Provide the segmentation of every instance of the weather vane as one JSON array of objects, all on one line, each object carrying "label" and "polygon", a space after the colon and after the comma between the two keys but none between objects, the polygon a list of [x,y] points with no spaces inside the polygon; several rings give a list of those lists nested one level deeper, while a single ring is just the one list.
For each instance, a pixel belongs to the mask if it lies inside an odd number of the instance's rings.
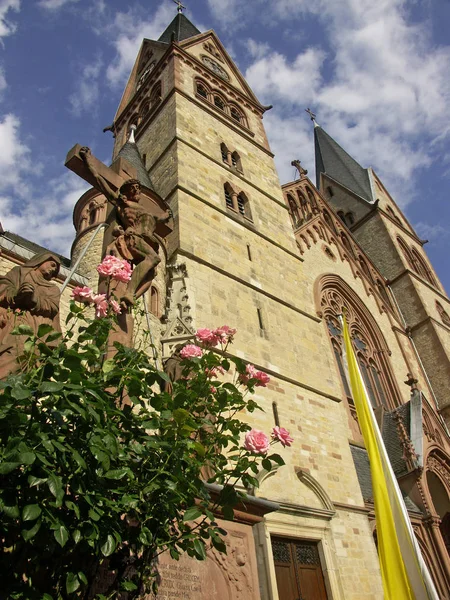
[{"label": "weather vane", "polygon": [[177,3],[177,11],[178,13],[182,13],[186,8],[181,2],[180,0],[173,0],[173,3],[174,1],[176,5]]},{"label": "weather vane", "polygon": [[315,122],[316,114],[312,112],[313,111],[309,108],[305,109],[305,111],[309,114],[311,121]]}]

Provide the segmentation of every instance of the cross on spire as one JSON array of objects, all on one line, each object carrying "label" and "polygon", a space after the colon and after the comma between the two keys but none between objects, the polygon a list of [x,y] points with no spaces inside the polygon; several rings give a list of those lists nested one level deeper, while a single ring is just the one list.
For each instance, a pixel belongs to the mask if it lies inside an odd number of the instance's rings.
[{"label": "cross on spire", "polygon": [[309,108],[305,109],[305,111],[309,114],[311,121],[313,121],[315,123],[316,114]]},{"label": "cross on spire", "polygon": [[177,3],[177,11],[178,13],[182,13],[186,8],[181,2],[180,0],[173,0],[173,3],[174,1],[176,5]]}]

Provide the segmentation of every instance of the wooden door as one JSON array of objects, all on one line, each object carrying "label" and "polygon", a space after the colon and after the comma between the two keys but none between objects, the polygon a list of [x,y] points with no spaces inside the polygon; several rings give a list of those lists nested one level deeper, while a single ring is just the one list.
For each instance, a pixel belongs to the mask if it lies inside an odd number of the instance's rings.
[{"label": "wooden door", "polygon": [[278,590],[279,600],[327,600],[327,595],[320,560],[317,543],[308,541],[283,539],[275,537],[272,540],[272,546]]}]

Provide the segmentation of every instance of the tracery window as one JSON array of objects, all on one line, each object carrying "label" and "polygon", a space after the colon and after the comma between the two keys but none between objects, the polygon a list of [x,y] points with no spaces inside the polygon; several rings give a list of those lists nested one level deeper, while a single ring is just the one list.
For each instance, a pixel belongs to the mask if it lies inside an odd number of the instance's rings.
[{"label": "tracery window", "polygon": [[449,314],[445,311],[444,307],[437,301],[436,302],[436,307],[442,321],[446,326],[450,327],[450,318]]},{"label": "tracery window", "polygon": [[295,228],[299,226],[300,225],[302,220],[300,215],[298,206],[291,194],[288,194],[287,197],[288,202],[292,221]]},{"label": "tracery window", "polygon": [[225,103],[223,99],[220,96],[216,95],[214,97],[214,105],[218,108],[223,111],[225,110]]},{"label": "tracery window", "polygon": [[230,114],[232,118],[236,121],[240,123],[242,120],[242,113],[236,107],[232,105],[230,108]]},{"label": "tracery window", "polygon": [[209,99],[208,98],[209,91],[207,87],[203,82],[197,81],[195,83],[196,85],[195,90],[197,95],[198,95],[205,99]]},{"label": "tracery window", "polygon": [[196,79],[194,83],[194,87],[196,96],[213,106],[225,114],[234,121],[246,128],[248,128],[247,119],[244,112],[241,108],[227,100],[222,94],[215,90],[211,90],[207,84],[203,81]]},{"label": "tracery window", "polygon": [[432,286],[439,287],[433,274],[431,269],[415,247],[409,248],[405,241],[399,236],[397,236],[397,240],[409,267],[413,271],[428,281]]},{"label": "tracery window", "polygon": [[161,101],[162,97],[162,91],[161,82],[157,82],[153,88],[152,89],[150,96],[150,101],[151,107],[152,109],[156,107]]},{"label": "tracery window", "polygon": [[345,311],[351,337],[355,353],[368,394],[373,407],[383,406],[389,409],[393,409],[399,404],[398,391],[390,366],[388,356],[389,352],[384,339],[375,321],[365,306],[348,285],[337,276],[324,276],[320,284],[320,308],[324,319],[326,323],[338,369],[350,410],[354,413],[354,407],[351,392],[344,365],[342,327],[338,316]]},{"label": "tracery window", "polygon": [[337,233],[336,228],[336,227],[332,218],[328,212],[324,210],[323,213],[324,219],[327,224],[334,233]]}]

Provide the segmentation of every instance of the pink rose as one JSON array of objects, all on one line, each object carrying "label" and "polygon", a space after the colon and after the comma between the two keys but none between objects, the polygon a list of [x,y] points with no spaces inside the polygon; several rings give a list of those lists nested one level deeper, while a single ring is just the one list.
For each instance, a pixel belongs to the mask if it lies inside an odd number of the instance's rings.
[{"label": "pink rose", "polygon": [[183,347],[180,352],[180,356],[183,358],[187,358],[200,357],[203,355],[203,351],[200,347],[196,345],[191,344]]},{"label": "pink rose", "polygon": [[94,293],[92,289],[86,286],[82,287],[78,286],[73,289],[72,294],[72,298],[76,301],[84,303],[89,303],[93,301]]},{"label": "pink rose", "polygon": [[265,373],[261,371],[257,371],[255,377],[257,379],[256,386],[264,387],[268,386],[267,385],[270,381],[270,377]]},{"label": "pink rose", "polygon": [[284,447],[289,446],[294,442],[294,440],[286,429],[282,427],[277,426],[272,428],[272,434],[271,434],[273,439],[279,441]]},{"label": "pink rose", "polygon": [[256,429],[252,429],[245,434],[244,448],[249,451],[258,454],[266,454],[269,449],[270,443],[268,436],[262,431]]},{"label": "pink rose", "polygon": [[110,305],[112,309],[115,314],[121,314],[122,310],[119,304],[116,300],[112,299],[110,299]]},{"label": "pink rose", "polygon": [[196,333],[196,339],[200,342],[207,346],[213,347],[216,346],[219,340],[213,331],[207,328],[199,328]]},{"label": "pink rose", "polygon": [[210,386],[210,392],[211,394],[215,394],[217,391],[217,390],[214,386]]},{"label": "pink rose", "polygon": [[129,262],[108,254],[104,258],[101,264],[96,268],[99,274],[106,277],[111,277],[116,280],[123,282],[127,282],[131,279],[132,269]]},{"label": "pink rose", "polygon": [[233,337],[236,333],[237,330],[226,325],[220,327],[213,330],[213,334],[217,337],[217,339],[223,343],[227,343],[232,341]]},{"label": "pink rose", "polygon": [[99,318],[107,316],[108,307],[108,303],[106,299],[106,294],[97,294],[92,297],[93,302],[95,303],[96,317]]}]

